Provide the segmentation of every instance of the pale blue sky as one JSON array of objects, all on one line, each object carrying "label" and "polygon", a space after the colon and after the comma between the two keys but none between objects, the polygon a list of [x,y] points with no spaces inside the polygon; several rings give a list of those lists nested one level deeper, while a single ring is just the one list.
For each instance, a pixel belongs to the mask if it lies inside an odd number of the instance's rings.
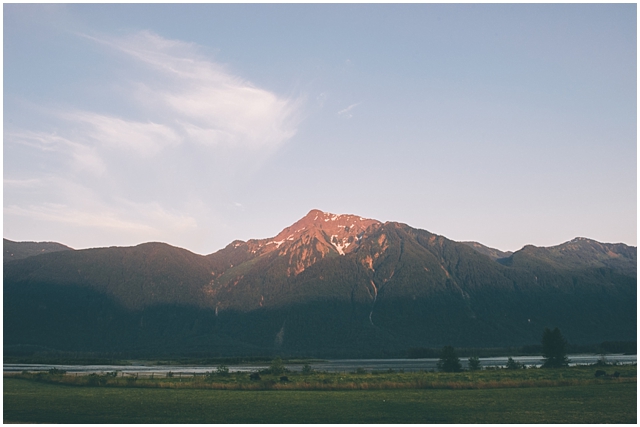
[{"label": "pale blue sky", "polygon": [[4,237],[14,240],[51,240],[80,248],[162,241],[203,254],[218,250],[235,239],[271,237],[313,209],[406,223],[457,240],[474,240],[502,250],[516,250],[527,244],[550,247],[578,236],[636,245],[637,125],[636,4],[504,5],[335,5],[42,5],[4,4]]}]

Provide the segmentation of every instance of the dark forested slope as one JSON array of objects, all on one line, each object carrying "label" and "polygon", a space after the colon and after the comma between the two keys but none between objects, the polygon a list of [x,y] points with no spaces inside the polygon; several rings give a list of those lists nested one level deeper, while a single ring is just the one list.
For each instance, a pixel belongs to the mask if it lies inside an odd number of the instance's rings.
[{"label": "dark forested slope", "polygon": [[26,258],[32,256],[53,252],[60,251],[73,250],[70,248],[57,242],[17,242],[6,239],[3,239],[3,262],[8,262],[14,260]]},{"label": "dark forested slope", "polygon": [[4,349],[35,345],[64,350],[139,352],[218,355],[274,353],[327,356],[380,356],[401,354],[411,347],[438,347],[448,344],[467,347],[514,346],[539,342],[542,329],[558,326],[573,344],[636,339],[636,247],[577,239],[552,248],[526,247],[502,259],[475,247],[398,223],[384,223],[351,215],[334,215],[315,210],[273,238],[234,242],[212,255],[202,256],[158,242],[127,248],[108,248],[48,253],[4,264]]}]

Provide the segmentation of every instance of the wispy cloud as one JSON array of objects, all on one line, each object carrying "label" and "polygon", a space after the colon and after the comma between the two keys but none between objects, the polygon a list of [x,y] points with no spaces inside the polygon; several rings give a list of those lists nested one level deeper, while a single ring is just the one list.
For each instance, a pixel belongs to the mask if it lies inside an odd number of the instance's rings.
[{"label": "wispy cloud", "polygon": [[[197,44],[164,38],[151,32],[143,31],[126,37],[104,37],[84,36],[104,48],[103,53],[120,54],[119,72],[112,75],[112,81],[99,81],[101,87],[111,86],[125,89],[108,94],[116,103],[96,103],[94,107],[76,105],[36,107],[46,120],[34,121],[31,127],[4,129],[5,147],[22,147],[15,152],[26,165],[35,157],[43,161],[23,172],[16,167],[5,173],[5,187],[10,189],[4,201],[5,226],[17,227],[21,216],[30,220],[103,230],[118,230],[150,238],[162,239],[173,232],[176,237],[183,232],[197,233],[198,219],[181,209],[197,201],[225,204],[212,197],[218,187],[218,194],[229,194],[231,190],[220,190],[226,185],[258,171],[258,166],[295,134],[300,121],[302,101],[282,96],[253,84],[207,56]],[[210,215],[216,209],[210,205],[200,208],[201,215]],[[75,187],[70,183],[83,183]]]},{"label": "wispy cloud", "polygon": [[295,134],[299,118],[300,101],[281,97],[267,90],[259,88],[230,72],[224,67],[202,56],[195,44],[172,40],[168,40],[150,32],[145,31],[126,38],[94,39],[147,66],[153,72],[157,73],[159,84],[138,81],[135,97],[138,103],[163,116],[177,118],[172,124],[177,132],[183,131],[187,139],[196,143],[213,144],[223,143],[246,147],[277,147]]},{"label": "wispy cloud", "polygon": [[180,144],[182,140],[178,133],[169,126],[149,121],[145,122],[134,121],[97,113],[81,111],[69,111],[59,115],[76,127],[74,129],[75,138],[80,141],[92,145],[99,145],[106,148],[135,152],[144,156],[150,156],[159,152],[165,147]]},{"label": "wispy cloud", "polygon": [[121,217],[117,212],[93,211],[81,210],[69,205],[49,203],[23,206],[11,205],[4,208],[4,214],[9,216],[14,215],[47,222],[71,224],[76,227],[94,227],[146,233],[153,231],[153,227],[144,223],[129,221]]},{"label": "wispy cloud", "polygon": [[11,191],[26,187],[32,193],[41,194],[45,193],[50,200],[39,196],[26,203],[19,204],[11,203],[4,206],[4,217],[19,217],[49,223],[51,227],[59,227],[65,224],[78,228],[100,229],[126,232],[149,238],[158,238],[167,233],[182,233],[194,230],[197,226],[197,220],[191,216],[172,209],[166,208],[157,202],[134,202],[121,197],[101,197],[91,188],[79,182],[57,177],[51,177],[46,180],[4,180],[4,185],[9,187]]},{"label": "wispy cloud", "polygon": [[352,118],[353,116],[352,111],[361,103],[356,103],[350,105],[344,109],[339,111],[338,114],[339,115],[345,118]]},{"label": "wispy cloud", "polygon": [[5,144],[20,144],[43,151],[60,153],[68,159],[65,166],[99,175],[105,172],[106,166],[94,147],[82,143],[77,140],[72,140],[54,133],[30,131],[19,131],[17,132],[9,132],[4,135],[5,139]]}]

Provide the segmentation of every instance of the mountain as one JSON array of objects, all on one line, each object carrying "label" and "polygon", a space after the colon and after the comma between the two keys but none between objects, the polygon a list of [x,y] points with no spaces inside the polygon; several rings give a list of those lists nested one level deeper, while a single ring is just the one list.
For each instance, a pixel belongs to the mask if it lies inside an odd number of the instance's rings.
[{"label": "mountain", "polygon": [[488,256],[492,259],[495,260],[503,258],[507,258],[514,253],[509,251],[504,252],[497,249],[491,248],[481,244],[481,243],[469,241],[459,242],[470,246],[478,252]]},{"label": "mountain", "polygon": [[3,239],[3,247],[4,251],[3,258],[3,262],[26,258],[32,256],[53,252],[72,250],[72,249],[59,243],[51,242],[15,242],[7,239]]},{"label": "mountain", "polygon": [[506,258],[501,263],[511,266],[519,266],[525,268],[533,262],[553,265],[557,268],[572,268],[576,269],[588,267],[593,268],[609,268],[617,272],[632,276],[636,276],[637,266],[637,249],[623,244],[606,244],[582,237],[578,237],[570,241],[557,246],[547,248],[530,245],[526,246],[514,256]]},{"label": "mountain", "polygon": [[274,353],[328,357],[346,357],[404,355],[410,347],[498,347],[539,343],[543,328],[558,326],[569,341],[578,344],[636,340],[637,248],[621,244],[607,244],[581,238],[550,248],[527,246],[511,255],[468,242],[458,242],[407,225],[313,210],[273,238],[233,242],[218,252],[203,256],[159,242],[124,248],[116,247],[47,253],[4,264],[4,352],[34,346],[70,351],[116,351],[131,354],[253,355]]}]

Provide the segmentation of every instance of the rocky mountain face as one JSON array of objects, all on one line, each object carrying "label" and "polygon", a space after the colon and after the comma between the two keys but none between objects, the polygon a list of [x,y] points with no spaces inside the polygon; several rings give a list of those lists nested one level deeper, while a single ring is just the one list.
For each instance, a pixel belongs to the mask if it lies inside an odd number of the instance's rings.
[{"label": "rocky mountain face", "polygon": [[559,326],[570,342],[586,344],[618,340],[636,340],[637,248],[619,244],[607,244],[581,238],[550,248],[527,246],[511,255],[478,244],[462,243],[402,224],[314,210],[270,239],[235,241],[214,254],[202,256],[158,242],[127,248],[107,248],[48,253],[4,264],[4,350],[33,346],[80,351],[119,351],[140,354],[282,354],[333,357],[403,355],[409,347],[439,347],[447,345],[470,347],[510,346],[539,343],[543,328]]}]

